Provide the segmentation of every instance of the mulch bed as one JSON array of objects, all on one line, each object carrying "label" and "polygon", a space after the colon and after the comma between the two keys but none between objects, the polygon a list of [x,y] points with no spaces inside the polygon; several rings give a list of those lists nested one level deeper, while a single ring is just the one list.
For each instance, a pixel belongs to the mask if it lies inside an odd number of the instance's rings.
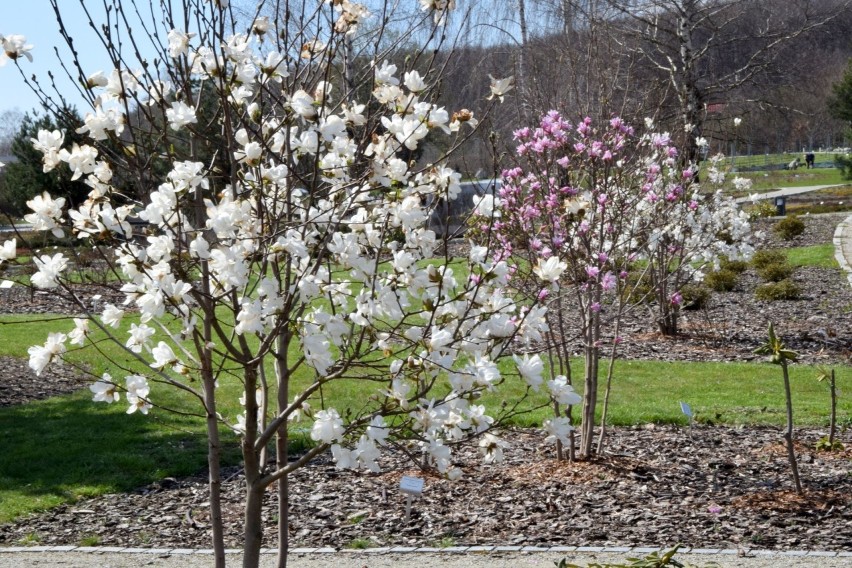
[{"label": "mulch bed", "polygon": [[[328,455],[321,457],[291,477],[291,545],[296,546],[414,546],[498,544],[529,545],[671,545],[679,542],[692,547],[852,550],[852,479],[849,452],[814,452],[814,443],[825,433],[810,429],[797,431],[801,475],[806,492],[795,494],[779,429],[764,428],[676,427],[646,426],[611,430],[605,456],[591,463],[558,462],[540,432],[525,430],[505,435],[511,446],[502,465],[482,465],[476,447],[459,450],[456,464],[463,467],[466,475],[455,483],[418,471],[403,456],[391,455],[382,459],[383,474],[337,471]],[[209,547],[209,529],[204,478],[176,480],[167,479],[129,494],[108,495],[60,507],[0,528],[0,544],[12,544],[35,534],[42,545],[75,544],[92,537],[105,546]],[[235,470],[223,487],[227,547],[239,547],[244,480]],[[404,519],[405,499],[398,489],[401,475],[425,476],[424,495],[414,501],[408,523]],[[276,491],[269,489],[264,510],[268,545],[275,546]]]}]

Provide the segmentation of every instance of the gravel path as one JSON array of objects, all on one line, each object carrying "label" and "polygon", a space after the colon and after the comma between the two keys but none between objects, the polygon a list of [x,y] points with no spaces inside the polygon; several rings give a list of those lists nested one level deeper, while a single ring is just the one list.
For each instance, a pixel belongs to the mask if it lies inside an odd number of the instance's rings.
[{"label": "gravel path", "polygon": [[[551,567],[564,558],[582,567],[594,562],[601,564],[623,562],[631,554],[617,553],[451,553],[379,554],[367,552],[292,554],[287,563],[292,568],[534,568]],[[50,552],[0,553],[0,568],[54,567],[71,568],[127,568],[143,566],[158,568],[209,568],[212,564],[212,556],[205,554]],[[736,554],[679,554],[674,558],[689,566],[723,568],[847,568],[852,565],[852,557],[799,556],[758,553],[752,556],[740,556]],[[275,554],[266,554],[261,559],[260,568],[272,568],[275,564]],[[241,554],[229,554],[226,559],[228,566],[241,566]]]}]

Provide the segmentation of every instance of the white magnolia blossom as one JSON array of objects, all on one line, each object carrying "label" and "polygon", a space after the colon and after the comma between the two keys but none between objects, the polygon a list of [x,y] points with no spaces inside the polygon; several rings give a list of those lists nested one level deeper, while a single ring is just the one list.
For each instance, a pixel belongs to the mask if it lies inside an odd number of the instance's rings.
[{"label": "white magnolia blossom", "polygon": [[325,443],[329,443],[340,440],[344,432],[343,420],[335,409],[331,408],[332,409],[322,410],[315,413],[315,421],[310,434],[311,439]]},{"label": "white magnolia blossom", "polygon": [[118,328],[124,315],[124,311],[112,304],[107,304],[104,308],[101,315],[102,322],[106,325],[113,328]]},{"label": "white magnolia blossom", "polygon": [[34,148],[42,153],[43,158],[43,171],[48,172],[52,170],[61,163],[59,155],[64,139],[64,133],[58,130],[51,131],[40,129],[37,134],[37,138],[30,138]]},{"label": "white magnolia blossom", "polygon": [[557,282],[562,274],[567,269],[567,264],[554,255],[542,262],[540,259],[534,270],[535,274],[540,278],[546,282]]},{"label": "white magnolia blossom", "polygon": [[124,129],[124,115],[114,109],[109,109],[105,111],[99,106],[95,109],[95,113],[87,113],[84,122],[86,123],[75,131],[79,134],[84,134],[88,133],[93,140],[106,140],[109,136],[108,131],[112,131],[116,136],[121,134]]},{"label": "white magnolia blossom", "polygon": [[179,130],[189,124],[197,123],[196,113],[194,108],[181,101],[172,102],[171,108],[166,110],[166,117],[172,130]]},{"label": "white magnolia blossom", "polygon": [[547,434],[545,441],[547,443],[554,443],[558,441],[566,445],[570,443],[570,434],[574,429],[567,417],[557,417],[545,421],[543,425],[544,429]]},{"label": "white magnolia blossom", "polygon": [[73,320],[75,327],[68,335],[69,343],[80,346],[84,345],[86,337],[90,334],[89,325],[89,320],[82,318],[73,318]]},{"label": "white magnolia blossom", "polygon": [[437,24],[442,25],[446,20],[447,13],[456,9],[456,0],[419,0],[422,11],[429,11],[433,12],[434,22]]},{"label": "white magnolia blossom", "polygon": [[126,347],[135,353],[141,353],[143,349],[149,347],[150,343],[150,338],[154,335],[155,330],[143,323],[139,325],[132,323],[129,333],[130,336],[125,344]]},{"label": "white magnolia blossom", "polygon": [[8,36],[0,35],[0,48],[2,48],[2,53],[0,53],[0,67],[4,66],[8,60],[16,61],[22,56],[26,57],[31,63],[33,59],[31,53],[33,45],[27,44],[25,36],[13,34]]},{"label": "white magnolia blossom", "polygon": [[100,70],[88,76],[86,81],[86,85],[89,89],[93,89],[99,87],[106,87],[109,81],[105,74]]},{"label": "white magnolia blossom", "polygon": [[573,386],[567,382],[567,377],[563,375],[558,375],[552,380],[548,381],[547,385],[551,393],[552,399],[561,405],[576,405],[582,402],[582,397],[574,391]]},{"label": "white magnolia blossom", "polygon": [[527,353],[523,358],[513,355],[513,359],[517,365],[519,373],[525,381],[534,391],[538,392],[543,381],[544,364],[539,355],[535,354],[531,358]]},{"label": "white magnolia blossom", "polygon": [[[70,152],[65,149],[60,150],[58,155],[60,160],[67,163],[69,168],[73,171],[72,180],[76,180],[86,174],[94,173],[98,165],[96,161],[98,154],[97,148],[87,145],[80,146],[74,143]],[[92,136],[102,134],[96,130],[92,132]]]},{"label": "white magnolia blossom", "polygon": [[33,225],[33,230],[40,231],[50,230],[56,236],[61,238],[65,235],[59,223],[62,213],[62,209],[65,203],[65,198],[60,198],[54,199],[46,192],[43,193],[26,202],[27,206],[34,212],[24,216],[25,221]]},{"label": "white magnolia blossom", "polygon": [[44,255],[34,257],[33,260],[38,270],[38,272],[32,276],[31,281],[35,287],[45,289],[59,287],[59,278],[61,274],[68,266],[68,260],[62,253],[58,253],[52,256]]},{"label": "white magnolia blossom", "polygon": [[197,34],[184,32],[174,29],[173,29],[168,32],[168,49],[170,57],[177,58],[187,54],[190,40]]},{"label": "white magnolia blossom", "polygon": [[93,394],[93,402],[105,402],[109,404],[120,400],[120,394],[117,389],[117,387],[112,378],[108,373],[104,373],[101,379],[96,382],[89,387],[90,390]]},{"label": "white magnolia blossom", "polygon": [[46,343],[42,346],[33,346],[28,348],[29,360],[29,367],[35,371],[39,377],[48,364],[61,357],[66,350],[65,342],[67,338],[66,334],[61,333],[49,332]]},{"label": "white magnolia blossom", "polygon": [[169,365],[175,364],[178,360],[177,357],[172,349],[167,343],[161,341],[152,349],[151,353],[154,358],[154,362],[149,365],[153,368],[163,368]]},{"label": "white magnolia blossom", "polygon": [[503,450],[508,447],[508,443],[489,433],[486,433],[482,438],[479,443],[480,452],[483,454],[484,462],[487,463],[501,463],[503,460]]},{"label": "white magnolia blossom", "polygon": [[424,90],[427,86],[420,74],[415,70],[404,73],[404,83],[407,89],[408,89],[412,92],[419,92]]},{"label": "white magnolia blossom", "polygon": [[474,212],[478,215],[485,218],[500,217],[501,213],[499,209],[501,203],[499,198],[489,193],[487,193],[479,197],[475,197]]},{"label": "white magnolia blossom", "polygon": [[493,76],[489,75],[491,81],[490,88],[491,93],[488,99],[490,100],[496,98],[502,103],[504,100],[504,95],[514,88],[514,77],[512,76],[502,79],[495,79]]},{"label": "white magnolia blossom", "polygon": [[16,243],[18,242],[14,238],[5,241],[0,249],[0,262],[12,260],[16,258],[17,254]]},{"label": "white magnolia blossom", "polygon": [[131,375],[126,377],[126,398],[129,406],[126,412],[128,414],[134,413],[138,410],[141,414],[147,414],[152,407],[152,405],[148,399],[150,389],[146,378],[139,375]]}]

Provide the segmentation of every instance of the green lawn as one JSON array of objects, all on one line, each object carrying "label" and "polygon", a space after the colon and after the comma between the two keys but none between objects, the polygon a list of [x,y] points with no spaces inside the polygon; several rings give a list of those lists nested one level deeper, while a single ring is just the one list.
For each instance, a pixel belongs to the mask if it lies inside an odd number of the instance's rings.
[{"label": "green lawn", "polygon": [[[747,192],[735,192],[731,186],[731,194],[740,197],[755,192],[759,193],[785,187],[796,187],[816,185],[826,185],[847,183],[842,178],[840,170],[834,167],[808,169],[804,168],[804,155],[790,154],[779,154],[744,156],[738,156],[732,160],[728,158],[722,163],[722,167],[731,169],[728,178],[732,179],[734,175],[752,180],[752,188]],[[789,163],[798,156],[803,166],[795,170],[778,169]],[[828,153],[818,154],[816,158],[817,163],[832,162],[834,154]],[[706,168],[707,162],[702,162],[702,168]]]},{"label": "green lawn", "polygon": [[[95,379],[81,383],[81,391],[71,395],[52,398],[20,406],[0,408],[0,456],[0,522],[6,522],[19,515],[75,500],[80,497],[130,490],[166,476],[183,476],[198,472],[205,467],[207,453],[203,421],[197,417],[198,407],[191,397],[161,385],[152,384],[152,400],[158,404],[187,414],[180,414],[154,409],[148,417],[140,414],[126,415],[126,402],[111,404],[93,403],[87,387]],[[49,331],[68,331],[74,326],[69,317],[45,316],[34,317],[5,315],[0,318],[0,355],[27,358],[26,350],[31,345],[43,342]],[[133,359],[115,344],[102,342],[98,344],[103,354],[91,349],[70,353],[73,364],[83,365],[96,375],[111,371],[115,377],[125,376],[106,360],[111,358],[128,366],[134,366]],[[237,412],[237,385],[223,385],[224,400],[234,400],[222,410]],[[229,442],[225,458],[226,463],[239,463],[235,438],[230,432],[222,432]],[[123,324],[129,327],[130,319]]]},{"label": "green lawn", "polygon": [[831,243],[827,243],[810,246],[785,249],[788,261],[792,265],[798,267],[809,266],[823,268],[831,268],[840,269],[835,256],[835,246]]},{"label": "green lawn", "polygon": [[[799,172],[806,171],[804,153],[783,153],[779,154],[764,154],[738,155],[734,158],[733,163],[739,171],[746,168],[756,170],[764,170],[768,169],[772,170],[784,167],[797,158],[799,159],[801,166],[795,171]],[[839,153],[833,152],[814,152],[815,156],[815,162],[817,166],[825,164],[834,164],[835,156]],[[732,161],[729,157],[724,160],[726,165],[732,165]],[[817,170],[822,169],[835,169],[818,167]]]}]

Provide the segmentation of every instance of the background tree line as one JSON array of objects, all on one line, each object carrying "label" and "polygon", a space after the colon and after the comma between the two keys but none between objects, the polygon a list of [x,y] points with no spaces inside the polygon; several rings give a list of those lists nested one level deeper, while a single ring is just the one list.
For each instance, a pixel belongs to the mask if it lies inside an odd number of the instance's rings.
[{"label": "background tree line", "polygon": [[[635,124],[648,117],[677,136],[687,158],[696,159],[696,138],[707,138],[710,153],[761,154],[835,148],[851,144],[846,122],[828,110],[833,85],[839,81],[852,54],[852,6],[848,0],[758,0],[750,3],[727,0],[516,0],[473,13],[466,27],[466,43],[454,50],[450,72],[444,81],[443,101],[449,108],[487,84],[487,76],[514,75],[518,86],[514,113],[494,121],[504,142],[511,139],[511,131],[546,109],[555,108],[567,116],[607,119],[616,114]],[[468,172],[490,165],[483,161],[475,164],[478,151],[490,145],[483,138],[478,149],[468,154]],[[736,127],[733,118],[743,119]]]}]

